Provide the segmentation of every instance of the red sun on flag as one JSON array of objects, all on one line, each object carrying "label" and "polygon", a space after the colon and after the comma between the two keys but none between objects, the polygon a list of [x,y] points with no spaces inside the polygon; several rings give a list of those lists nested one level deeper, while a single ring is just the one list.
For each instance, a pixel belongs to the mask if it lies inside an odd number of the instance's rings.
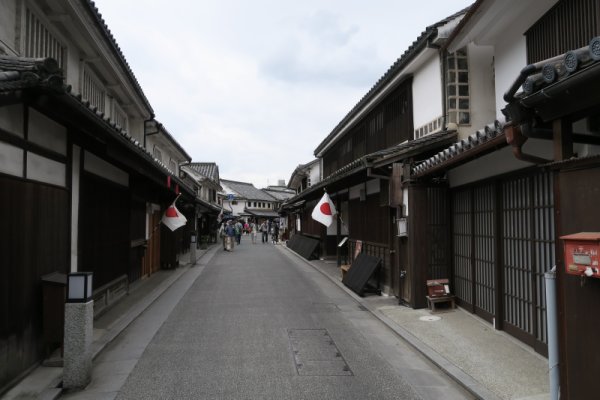
[{"label": "red sun on flag", "polygon": [[321,212],[326,215],[332,215],[331,208],[329,203],[323,203],[322,205],[321,203],[320,210]]},{"label": "red sun on flag", "polygon": [[337,212],[333,203],[326,192],[317,204],[313,210],[311,215],[313,219],[328,227],[333,223],[333,217]]}]

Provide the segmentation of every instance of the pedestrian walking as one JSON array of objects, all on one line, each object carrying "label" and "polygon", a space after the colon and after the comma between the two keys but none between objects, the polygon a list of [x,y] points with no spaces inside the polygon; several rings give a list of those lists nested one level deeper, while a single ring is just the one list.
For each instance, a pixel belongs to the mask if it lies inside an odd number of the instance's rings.
[{"label": "pedestrian walking", "polygon": [[272,241],[273,244],[277,244],[278,242],[279,231],[279,227],[277,222],[273,222],[271,229]]},{"label": "pedestrian walking", "polygon": [[243,229],[243,226],[239,220],[236,222],[234,226],[235,232],[236,241],[239,246],[241,242],[241,237]]},{"label": "pedestrian walking", "polygon": [[229,220],[225,228],[225,250],[228,251],[233,251],[234,247],[235,235],[235,227],[233,222]]},{"label": "pedestrian walking", "polygon": [[268,242],[268,225],[266,221],[263,221],[261,225],[260,224],[260,229],[262,236],[262,242],[263,244]]},{"label": "pedestrian walking", "polygon": [[257,225],[253,220],[249,225],[249,231],[251,236],[252,244],[256,244],[256,240],[257,232],[258,228]]},{"label": "pedestrian walking", "polygon": [[226,251],[226,233],[225,231],[226,227],[226,223],[224,222],[220,224],[218,231],[218,235],[219,237],[222,241],[223,246],[223,250]]}]

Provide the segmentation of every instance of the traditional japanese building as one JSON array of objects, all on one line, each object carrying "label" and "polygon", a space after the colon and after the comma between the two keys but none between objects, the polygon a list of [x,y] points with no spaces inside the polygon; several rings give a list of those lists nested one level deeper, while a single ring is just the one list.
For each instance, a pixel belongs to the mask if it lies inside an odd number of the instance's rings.
[{"label": "traditional japanese building", "polygon": [[[156,130],[153,109],[93,2],[81,0],[72,2],[16,1],[1,2],[0,51],[0,216],[3,222],[0,228],[0,275],[0,353],[0,393],[62,344],[62,304],[52,310],[42,296],[45,277],[50,273],[54,277],[77,271],[93,272],[95,311],[97,315],[113,300],[127,293],[129,284],[156,270],[164,259],[159,233],[161,213],[179,196],[177,205],[192,217],[196,194],[179,176],[178,164],[190,158],[164,128]],[[185,250],[185,242],[174,247],[174,254]],[[59,328],[50,333],[44,320]]]}]

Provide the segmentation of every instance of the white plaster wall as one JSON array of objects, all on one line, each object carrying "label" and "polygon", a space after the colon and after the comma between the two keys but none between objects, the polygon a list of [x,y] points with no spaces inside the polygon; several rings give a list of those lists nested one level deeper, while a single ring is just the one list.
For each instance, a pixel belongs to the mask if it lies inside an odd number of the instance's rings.
[{"label": "white plaster wall", "polygon": [[34,108],[29,108],[28,133],[28,139],[32,142],[63,155],[67,155],[67,129],[53,120],[38,112]]},{"label": "white plaster wall", "polygon": [[85,150],[84,157],[84,168],[86,171],[104,178],[121,185],[128,187],[129,185],[129,175],[124,171],[109,163],[89,152]]},{"label": "white plaster wall", "polygon": [[495,86],[496,108],[496,118],[503,121],[504,117],[501,110],[507,105],[503,98],[504,94],[512,84],[523,68],[527,65],[526,52],[526,44],[525,37],[519,32],[507,30],[501,40],[495,47]]},{"label": "white plaster wall", "polygon": [[461,126],[459,130],[459,138],[461,139],[466,137],[490,123],[496,119],[495,112],[495,92],[493,67],[494,59],[494,48],[491,46],[479,46],[471,44],[467,48],[469,67],[469,81],[471,120],[471,124],[466,126]]},{"label": "white plaster wall", "polygon": [[81,93],[81,77],[82,65],[81,58],[84,56],[74,44],[70,42],[66,41],[64,42],[67,47],[67,64],[65,70],[63,72],[66,78],[66,84],[71,85],[73,93]]},{"label": "white plaster wall", "polygon": [[[532,166],[534,164],[516,159],[512,153],[512,147],[508,146],[482,157],[478,158],[473,161],[448,171],[448,178],[450,187],[455,187],[470,183],[480,181],[495,176]],[[552,141],[539,139],[529,139],[522,148],[523,152],[551,160],[553,156],[553,152]]]},{"label": "white plaster wall", "polygon": [[17,55],[16,51],[17,47],[15,42],[16,38],[16,21],[15,17],[17,8],[17,0],[0,0],[0,18],[0,54],[4,52],[10,55]]},{"label": "white plaster wall", "polygon": [[442,98],[442,85],[441,68],[439,58],[437,54],[433,54],[414,74],[412,86],[414,127],[417,128],[443,115]]},{"label": "white plaster wall", "polygon": [[224,199],[223,203],[223,207],[225,211],[232,211],[234,216],[238,216],[244,212],[244,208],[246,203],[246,200],[234,200],[238,203],[234,205],[229,201]]},{"label": "white plaster wall", "polygon": [[22,138],[24,138],[23,107],[20,103],[15,105],[9,105],[0,107],[0,128],[8,132],[16,135]]},{"label": "white plaster wall", "polygon": [[310,169],[309,174],[311,185],[315,185],[317,183],[321,180],[320,167],[320,163],[315,163]]},{"label": "white plaster wall", "polygon": [[[156,140],[158,135],[159,134],[153,134],[155,135],[147,136],[146,139],[146,149],[154,158],[154,147],[157,146],[161,153],[161,159],[160,161],[164,163],[166,165],[168,165],[168,156],[167,149],[163,146]],[[143,141],[139,143],[143,143]]]},{"label": "white plaster wall", "polygon": [[133,137],[143,144],[144,136],[144,123],[142,119],[129,116],[128,121],[129,126],[128,127],[128,133]]}]

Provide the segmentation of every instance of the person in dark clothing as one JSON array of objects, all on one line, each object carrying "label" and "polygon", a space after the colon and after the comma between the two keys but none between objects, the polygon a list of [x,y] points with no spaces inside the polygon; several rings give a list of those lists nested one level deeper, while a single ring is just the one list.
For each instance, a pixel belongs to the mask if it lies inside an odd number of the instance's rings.
[{"label": "person in dark clothing", "polygon": [[273,221],[271,228],[272,242],[273,244],[277,244],[278,243],[279,229],[278,223],[274,222]]}]

